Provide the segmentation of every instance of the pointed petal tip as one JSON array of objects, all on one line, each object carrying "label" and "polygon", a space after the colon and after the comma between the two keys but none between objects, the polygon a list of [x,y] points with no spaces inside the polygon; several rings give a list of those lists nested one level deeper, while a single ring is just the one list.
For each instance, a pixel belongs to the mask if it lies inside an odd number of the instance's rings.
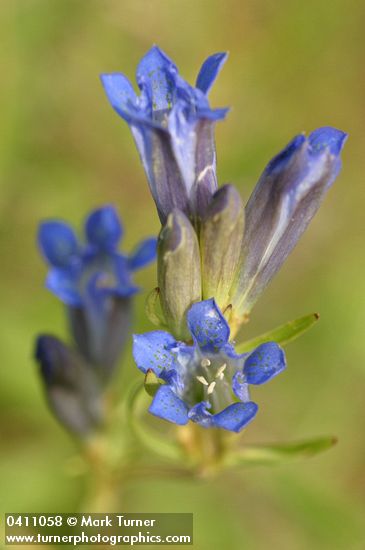
[{"label": "pointed petal tip", "polygon": [[152,76],[148,73],[157,69],[160,70],[164,68],[171,70],[177,71],[177,68],[174,63],[164,51],[158,46],[155,43],[143,56],[140,61],[137,67],[137,84],[141,80],[143,80],[145,76],[149,77]]},{"label": "pointed petal tip", "polygon": [[196,82],[196,88],[200,89],[203,93],[208,94],[208,93],[217,77],[226,60],[229,54],[225,52],[219,52],[214,54],[213,54],[206,59],[200,69]]}]

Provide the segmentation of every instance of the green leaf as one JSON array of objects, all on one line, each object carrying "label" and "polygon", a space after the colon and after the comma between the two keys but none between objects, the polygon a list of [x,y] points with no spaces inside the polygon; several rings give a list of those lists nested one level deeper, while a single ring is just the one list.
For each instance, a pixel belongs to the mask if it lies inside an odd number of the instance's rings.
[{"label": "green leaf", "polygon": [[225,460],[225,465],[233,467],[236,466],[262,465],[271,465],[289,461],[301,458],[306,458],[314,456],[334,446],[337,442],[336,437],[327,436],[304,441],[300,442],[286,443],[270,445],[247,446],[235,452],[230,453]]},{"label": "green leaf", "polygon": [[158,286],[149,293],[146,299],[145,307],[145,311],[148,318],[154,325],[161,327],[165,327],[167,326],[165,318],[161,308],[159,296],[160,296],[160,290]]},{"label": "green leaf", "polygon": [[159,432],[146,423],[146,418],[143,418],[147,411],[151,400],[145,391],[144,384],[139,383],[131,387],[125,402],[125,418],[132,431],[139,441],[149,449],[159,455],[172,460],[181,462],[184,458],[182,451],[177,445],[169,441],[165,434]]},{"label": "green leaf", "polygon": [[319,319],[319,313],[313,313],[286,323],[271,331],[269,331],[257,337],[237,345],[235,350],[239,353],[242,353],[250,351],[262,344],[269,341],[273,341],[281,345],[285,345],[298,337],[314,325]]}]

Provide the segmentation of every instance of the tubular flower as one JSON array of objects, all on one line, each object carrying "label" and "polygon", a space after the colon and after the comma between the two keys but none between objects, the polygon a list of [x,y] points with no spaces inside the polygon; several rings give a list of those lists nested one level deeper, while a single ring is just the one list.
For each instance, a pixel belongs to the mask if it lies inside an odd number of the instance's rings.
[{"label": "tubular flower", "polygon": [[87,361],[97,365],[102,365],[104,370],[112,367],[117,359],[129,329],[131,308],[131,296],[139,290],[132,282],[132,273],[154,260],[156,255],[156,238],[144,240],[129,257],[117,251],[123,232],[122,226],[114,207],[107,206],[91,212],[85,223],[85,243],[80,243],[71,227],[62,221],[45,221],[39,226],[38,241],[42,253],[51,268],[47,276],[46,285],[68,308],[72,332],[79,350]]},{"label": "tubular flower", "polygon": [[136,143],[162,223],[164,224],[168,215],[174,208],[178,208],[191,218],[203,213],[211,196],[217,190],[214,132],[215,121],[225,118],[228,109],[211,109],[207,97],[209,91],[227,57],[226,53],[218,53],[211,56],[203,63],[197,78],[195,87],[190,86],[179,74],[177,67],[162,50],[154,45],[141,60],[137,69],[136,80],[141,93],[137,96],[130,81],[121,73],[103,74],[101,78],[107,96],[113,108],[129,125]]},{"label": "tubular flower", "polygon": [[294,138],[283,151],[274,158],[267,166],[253,192],[245,208],[245,225],[238,270],[229,295],[235,316],[243,318],[247,316],[255,303],[294,247],[318,209],[325,195],[337,176],[341,166],[340,154],[347,135],[342,131],[329,127],[324,127],[316,130],[307,137],[300,135]]},{"label": "tubular flower", "polygon": [[286,368],[284,352],[275,342],[264,343],[248,354],[238,355],[229,341],[230,329],[214,300],[211,299],[196,303],[188,310],[187,321],[193,342],[192,346],[178,341],[168,332],[158,331],[134,336],[134,358],[139,369],[147,374],[151,369],[161,382],[149,409],[151,413],[168,421],[182,425],[191,420],[205,427],[217,427],[236,432],[241,431],[256,415],[258,408],[257,404],[250,400],[249,389],[250,384],[258,385],[266,382]]}]

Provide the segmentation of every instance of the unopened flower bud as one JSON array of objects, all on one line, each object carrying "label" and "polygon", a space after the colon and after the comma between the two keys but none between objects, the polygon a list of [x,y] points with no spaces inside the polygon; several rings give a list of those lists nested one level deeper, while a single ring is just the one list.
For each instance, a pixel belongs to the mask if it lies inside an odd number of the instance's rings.
[{"label": "unopened flower bud", "polygon": [[216,192],[212,200],[201,225],[200,244],[202,263],[202,275],[203,299],[209,299],[213,297],[223,312],[229,304],[229,293],[237,270],[242,243],[244,228],[244,210],[241,198],[237,190],[231,185],[225,185]]},{"label": "unopened flower bud", "polygon": [[94,372],[84,364],[80,356],[74,351],[66,346],[58,339],[49,335],[42,335],[37,338],[35,353],[35,357],[40,367],[40,371],[43,381],[48,404],[57,418],[67,429],[80,436],[85,437],[101,422],[102,416],[100,397],[100,390]]},{"label": "unopened flower bud", "polygon": [[180,339],[189,338],[185,319],[186,313],[192,303],[201,300],[201,272],[199,246],[195,230],[186,216],[176,208],[168,217],[167,221],[160,234],[158,244],[158,276],[161,304],[169,328],[176,338]]}]

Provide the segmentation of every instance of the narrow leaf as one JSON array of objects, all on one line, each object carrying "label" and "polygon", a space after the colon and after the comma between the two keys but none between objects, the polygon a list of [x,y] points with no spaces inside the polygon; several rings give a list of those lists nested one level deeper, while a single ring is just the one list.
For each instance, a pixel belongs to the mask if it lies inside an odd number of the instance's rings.
[{"label": "narrow leaf", "polygon": [[150,450],[163,457],[171,460],[180,461],[183,459],[183,454],[178,446],[170,442],[166,435],[158,432],[147,424],[146,420],[143,416],[147,410],[150,403],[150,399],[147,395],[143,384],[139,384],[132,386],[127,396],[125,403],[125,418],[132,431],[139,441]]},{"label": "narrow leaf", "polygon": [[314,456],[334,446],[337,442],[336,437],[327,436],[299,442],[287,443],[272,445],[247,446],[234,453],[227,456],[225,463],[228,466],[269,465],[276,464],[302,458],[306,458]]},{"label": "narrow leaf", "polygon": [[250,351],[254,349],[263,343],[270,341],[273,341],[281,345],[285,345],[298,337],[314,325],[319,319],[319,313],[313,313],[286,323],[257,337],[237,345],[235,350],[239,353],[242,353]]}]

